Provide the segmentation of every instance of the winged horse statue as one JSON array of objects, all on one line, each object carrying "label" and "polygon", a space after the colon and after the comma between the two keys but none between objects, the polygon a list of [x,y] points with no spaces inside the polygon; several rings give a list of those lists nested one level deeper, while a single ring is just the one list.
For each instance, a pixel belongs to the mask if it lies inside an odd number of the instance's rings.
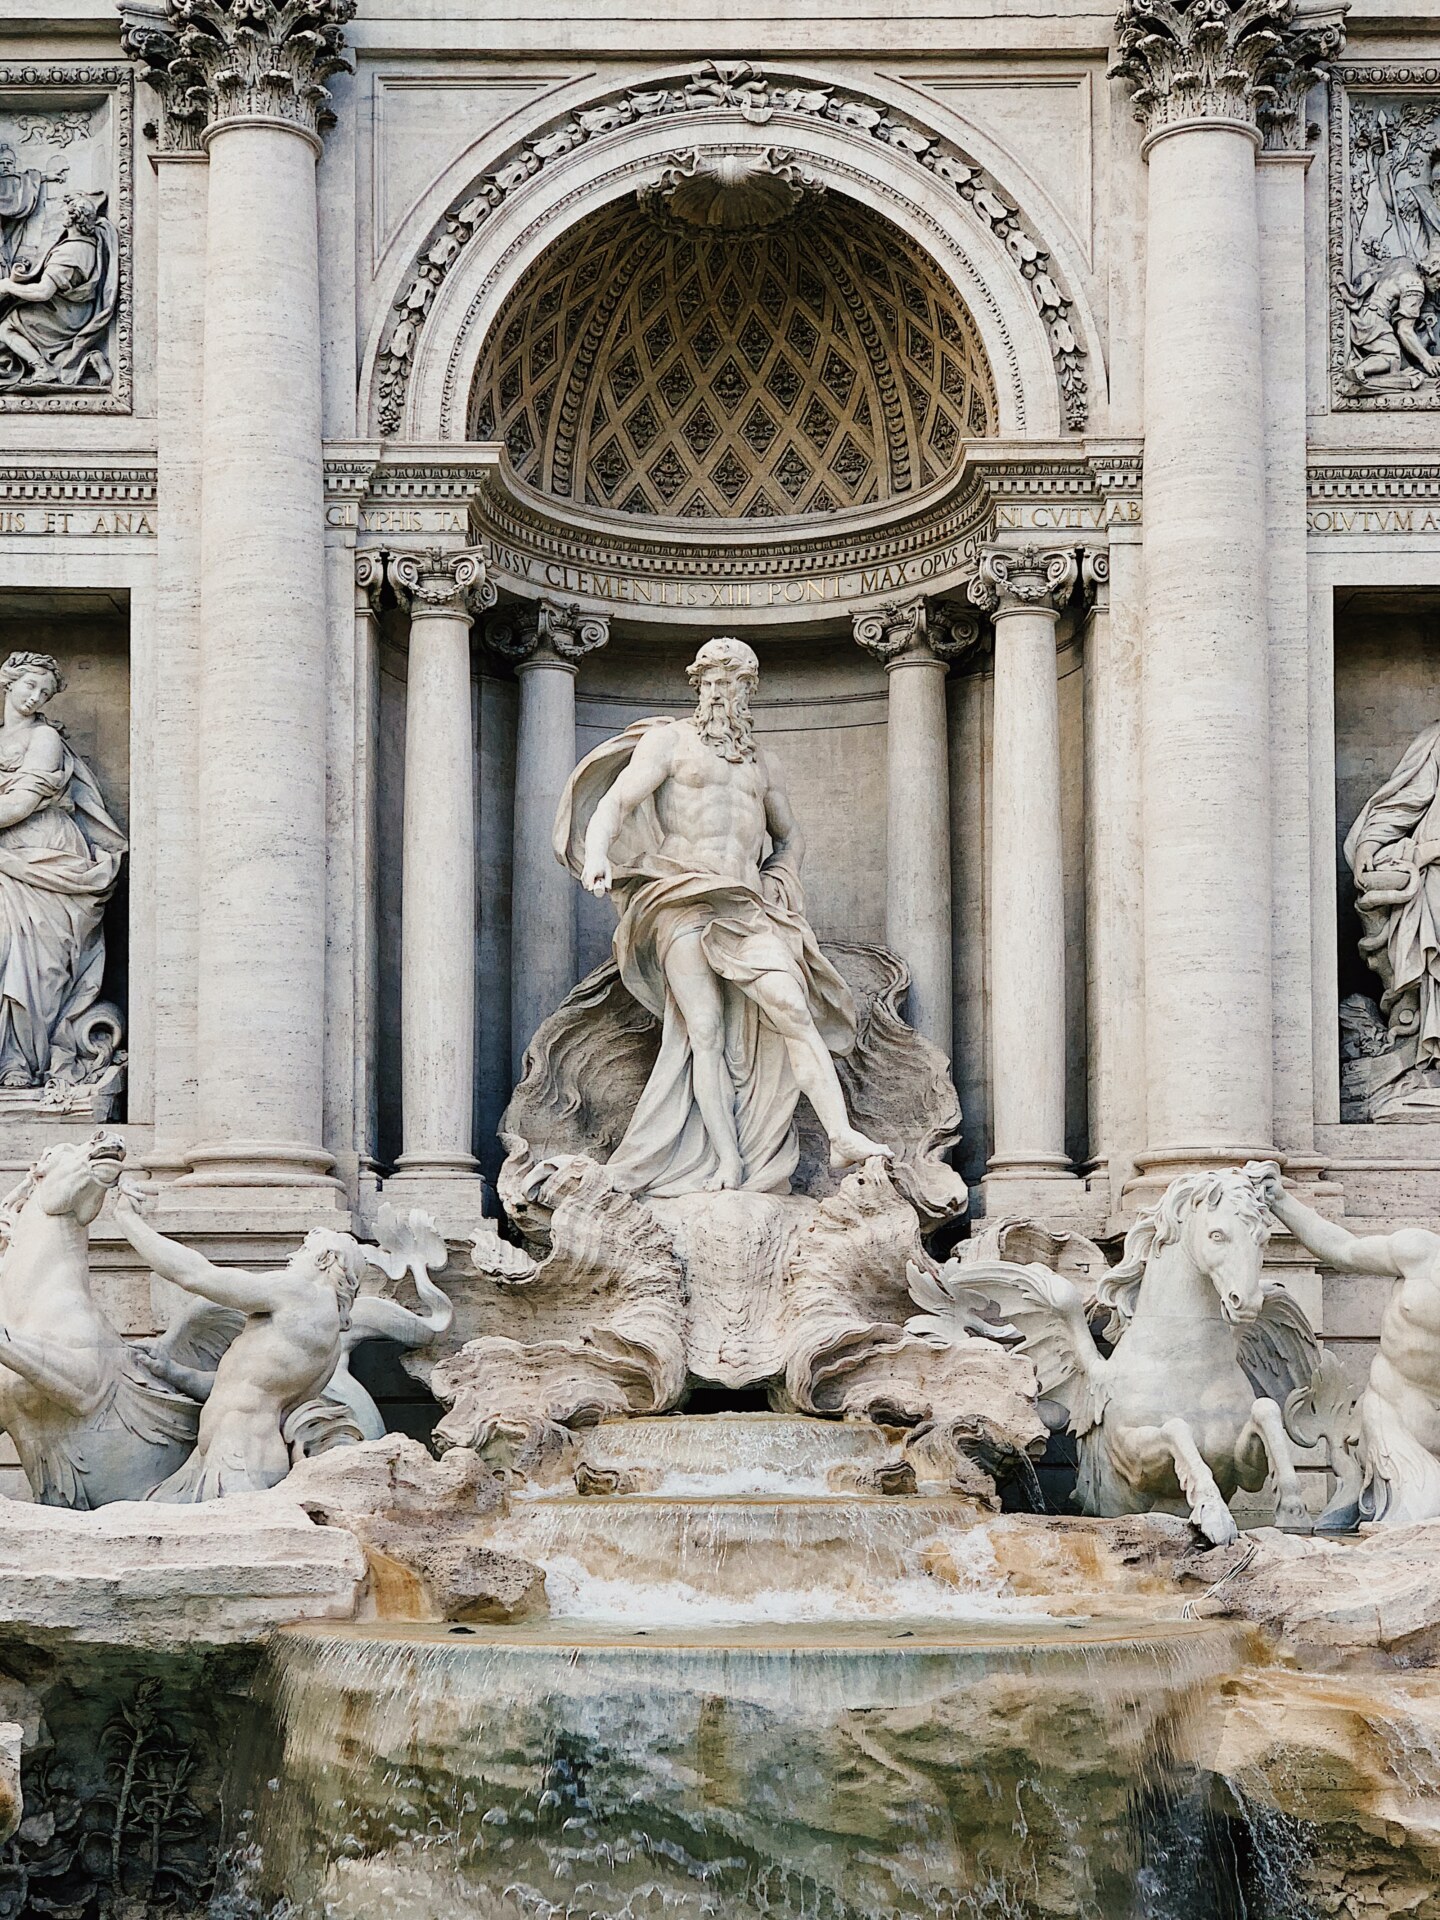
[{"label": "winged horse statue", "polygon": [[[941,1342],[976,1333],[1017,1345],[1034,1361],[1042,1400],[1057,1403],[1079,1446],[1078,1506],[1086,1515],[1111,1516],[1157,1510],[1184,1513],[1213,1544],[1228,1544],[1239,1532],[1227,1502],[1237,1490],[1256,1491],[1272,1473],[1277,1489],[1276,1525],[1307,1532],[1313,1525],[1300,1491],[1283,1405],[1310,1388],[1322,1366],[1318,1343],[1300,1307],[1262,1268],[1269,1226],[1254,1167],[1182,1175],[1171,1183],[1157,1205],[1140,1213],[1126,1238],[1121,1262],[1102,1277],[1089,1300],[1074,1283],[1043,1265],[992,1260],[948,1261],[935,1278],[911,1266],[910,1293],[925,1312],[909,1321],[909,1331]],[[1097,1305],[1110,1316],[1098,1343],[1089,1320]]]}]

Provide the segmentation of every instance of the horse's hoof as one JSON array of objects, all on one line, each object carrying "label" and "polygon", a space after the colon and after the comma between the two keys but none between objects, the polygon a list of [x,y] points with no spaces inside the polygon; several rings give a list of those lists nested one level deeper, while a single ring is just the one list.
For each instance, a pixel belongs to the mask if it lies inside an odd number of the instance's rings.
[{"label": "horse's hoof", "polygon": [[1275,1522],[1277,1529],[1284,1532],[1309,1535],[1315,1530],[1314,1518],[1299,1498],[1292,1500],[1282,1500],[1277,1503]]},{"label": "horse's hoof", "polygon": [[1231,1545],[1239,1536],[1239,1529],[1228,1507],[1223,1501],[1207,1501],[1196,1507],[1190,1519],[1208,1542],[1215,1546]]}]

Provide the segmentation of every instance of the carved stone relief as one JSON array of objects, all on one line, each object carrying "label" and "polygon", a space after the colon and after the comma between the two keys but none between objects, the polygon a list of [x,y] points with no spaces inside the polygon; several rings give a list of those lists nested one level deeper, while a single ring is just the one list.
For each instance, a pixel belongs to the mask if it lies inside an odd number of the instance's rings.
[{"label": "carved stone relief", "polygon": [[132,82],[128,67],[0,67],[0,411],[129,411],[131,374]]},{"label": "carved stone relief", "polygon": [[862,139],[874,139],[918,164],[951,190],[1010,250],[1048,333],[1067,428],[1084,428],[1090,414],[1085,354],[1072,325],[1073,302],[1056,276],[1049,253],[986,173],[958,149],[893,116],[879,103],[766,75],[747,64],[725,65],[709,61],[681,84],[628,90],[561,119],[513,151],[438,221],[417,259],[384,342],[378,367],[377,422],[382,435],[399,432],[418,342],[438,290],[471,239],[502,202],[548,164],[613,131],[669,116],[718,111],[741,114],[753,124],[765,124],[777,116],[819,118]]},{"label": "carved stone relief", "polygon": [[1440,67],[1345,67],[1336,70],[1330,137],[1331,351],[1332,398],[1337,408],[1432,409],[1440,406]]}]

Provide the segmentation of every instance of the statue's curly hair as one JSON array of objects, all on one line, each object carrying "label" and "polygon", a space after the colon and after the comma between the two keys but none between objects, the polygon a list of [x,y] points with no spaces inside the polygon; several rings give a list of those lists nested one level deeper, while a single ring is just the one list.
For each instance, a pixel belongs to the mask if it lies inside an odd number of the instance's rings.
[{"label": "statue's curly hair", "polygon": [[56,658],[50,654],[31,651],[18,650],[11,653],[0,668],[0,690],[6,690],[26,674],[32,672],[44,672],[52,679],[54,695],[64,690],[66,682]]}]

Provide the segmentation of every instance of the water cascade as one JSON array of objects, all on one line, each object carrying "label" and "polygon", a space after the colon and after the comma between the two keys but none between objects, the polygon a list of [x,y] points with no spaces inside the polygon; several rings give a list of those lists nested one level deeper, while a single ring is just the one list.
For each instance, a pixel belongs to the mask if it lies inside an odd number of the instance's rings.
[{"label": "water cascade", "polygon": [[[871,1444],[849,1429],[759,1415],[601,1428],[588,1442],[592,1469],[651,1483],[646,1493],[514,1498],[488,1537],[545,1565],[552,1617],[527,1627],[376,1622],[278,1635],[262,1690],[265,1712],[231,1837],[235,1910],[301,1920],[431,1920],[465,1911],[494,1920],[768,1915],[833,1920],[1052,1915],[1200,1920],[1227,1913],[1216,1849],[1206,1845],[1202,1764],[1215,1738],[1217,1686],[1245,1656],[1239,1628],[1172,1617],[1107,1621],[1007,1595],[974,1504],[959,1497],[865,1496],[836,1489]],[[781,1458],[795,1459],[788,1497],[772,1491]]]}]

